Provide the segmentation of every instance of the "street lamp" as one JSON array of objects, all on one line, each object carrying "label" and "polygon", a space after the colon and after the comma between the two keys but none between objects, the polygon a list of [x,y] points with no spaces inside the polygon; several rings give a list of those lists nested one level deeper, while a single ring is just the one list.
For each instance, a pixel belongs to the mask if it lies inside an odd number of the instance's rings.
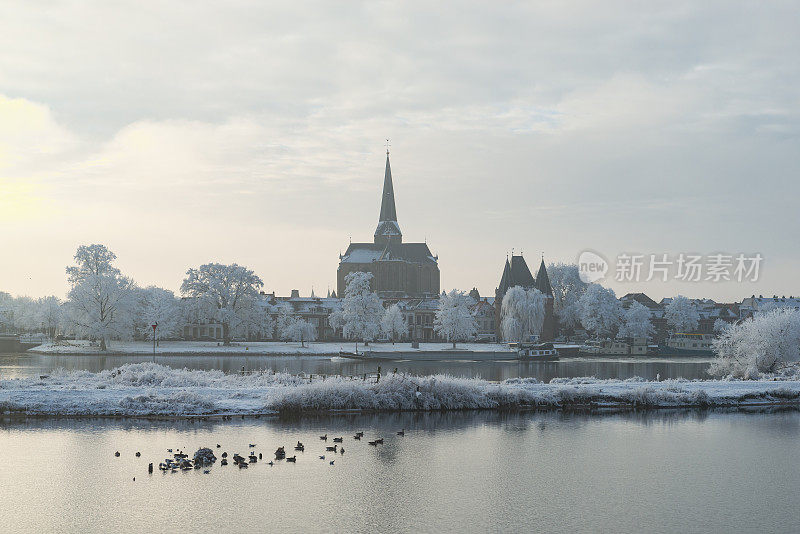
[{"label": "street lamp", "polygon": [[153,361],[155,364],[156,344],[156,331],[158,324],[157,322],[151,325],[151,326],[153,330],[153,357],[154,355]]}]

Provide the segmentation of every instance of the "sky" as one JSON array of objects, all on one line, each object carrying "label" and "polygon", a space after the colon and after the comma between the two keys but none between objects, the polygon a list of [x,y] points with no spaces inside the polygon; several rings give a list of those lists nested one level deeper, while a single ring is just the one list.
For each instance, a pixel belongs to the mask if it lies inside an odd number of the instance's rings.
[{"label": "sky", "polygon": [[339,254],[352,241],[371,241],[379,213],[386,141],[389,137],[398,219],[406,241],[426,241],[439,258],[442,286],[494,294],[507,253],[522,251],[533,269],[543,253],[547,262],[573,262],[587,249],[613,261],[620,254],[762,254],[756,282],[616,281],[612,272],[604,282],[620,294],[641,290],[656,298],[679,294],[731,302],[753,294],[799,295],[800,172],[800,5],[796,2],[572,2],[152,2],[0,2],[0,290],[19,295],[67,294],[65,269],[80,244],[103,243],[118,255],[118,266],[141,285],[158,285],[177,291],[187,269],[212,261],[247,265],[262,277],[267,291],[323,294],[335,285]]}]

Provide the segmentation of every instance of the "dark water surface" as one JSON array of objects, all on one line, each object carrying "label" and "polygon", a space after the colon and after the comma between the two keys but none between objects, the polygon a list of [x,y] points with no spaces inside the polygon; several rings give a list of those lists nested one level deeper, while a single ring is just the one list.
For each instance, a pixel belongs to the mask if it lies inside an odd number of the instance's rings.
[{"label": "dark water surface", "polygon": [[[222,421],[155,421],[112,419],[0,419],[0,530],[8,532],[612,532],[800,532],[800,464],[797,460],[800,416],[797,412],[764,414],[658,411],[599,416],[558,413],[503,413],[489,412],[339,416]],[[167,448],[184,448],[187,452],[221,443],[216,452],[263,452],[266,459],[245,470],[217,464],[205,475],[201,470],[147,475],[147,463],[163,460]],[[265,461],[278,445],[293,445],[299,438],[308,446],[295,465],[280,461],[272,468]],[[326,452],[318,434],[344,435],[345,456],[338,455],[333,466],[317,457]],[[350,438],[359,429],[369,438],[385,436],[386,444],[377,448]],[[394,435],[399,428],[407,429],[404,438]]]},{"label": "dark water surface", "polygon": [[[380,364],[384,372],[397,368],[402,372],[418,374],[432,374],[445,373],[458,376],[477,377],[495,381],[519,377],[534,377],[544,381],[557,377],[573,377],[594,376],[598,378],[627,378],[638,376],[648,379],[663,378],[706,378],[710,360],[693,358],[564,358],[556,362],[522,362],[513,360],[498,362],[455,361],[437,362],[403,361],[385,362],[367,362],[322,356],[158,356],[155,361],[171,367],[197,369],[220,369],[228,373],[239,372],[243,366],[246,370],[269,369],[293,373],[358,375],[375,371]],[[115,368],[126,363],[153,361],[152,356],[134,355],[49,355],[30,353],[0,354],[0,378],[36,377],[59,368],[96,371]]]}]

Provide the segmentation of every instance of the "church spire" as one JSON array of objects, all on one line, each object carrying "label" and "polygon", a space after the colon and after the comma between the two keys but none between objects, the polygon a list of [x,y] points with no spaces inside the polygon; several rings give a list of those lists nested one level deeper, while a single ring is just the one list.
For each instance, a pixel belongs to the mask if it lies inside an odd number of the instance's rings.
[{"label": "church spire", "polygon": [[389,151],[387,146],[385,174],[379,219],[379,222],[374,235],[374,242],[387,245],[390,243],[398,243],[402,242],[402,235],[397,220],[395,201],[389,157]]},{"label": "church spire", "polygon": [[397,221],[395,202],[388,149],[387,150],[386,159],[385,174],[382,199],[379,222],[390,221]]}]

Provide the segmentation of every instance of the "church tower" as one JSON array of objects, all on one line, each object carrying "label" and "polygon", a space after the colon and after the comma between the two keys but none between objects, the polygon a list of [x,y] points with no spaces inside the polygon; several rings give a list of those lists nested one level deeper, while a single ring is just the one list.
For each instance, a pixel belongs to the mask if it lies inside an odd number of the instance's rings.
[{"label": "church tower", "polygon": [[420,299],[438,297],[440,289],[440,274],[438,264],[438,257],[431,252],[426,242],[418,243],[404,241],[397,219],[394,191],[388,150],[387,150],[382,194],[380,204],[379,221],[373,237],[373,242],[350,243],[345,253],[341,255],[337,276],[337,292],[340,297],[344,296],[346,286],[345,279],[348,274],[355,271],[368,272],[373,274],[371,288],[383,299],[390,301],[409,298]]},{"label": "church tower", "polygon": [[396,209],[392,178],[389,157],[389,152],[387,149],[386,158],[385,173],[382,198],[379,218],[379,222],[374,234],[374,243],[387,245],[390,243],[402,243],[402,235],[397,220]]}]

